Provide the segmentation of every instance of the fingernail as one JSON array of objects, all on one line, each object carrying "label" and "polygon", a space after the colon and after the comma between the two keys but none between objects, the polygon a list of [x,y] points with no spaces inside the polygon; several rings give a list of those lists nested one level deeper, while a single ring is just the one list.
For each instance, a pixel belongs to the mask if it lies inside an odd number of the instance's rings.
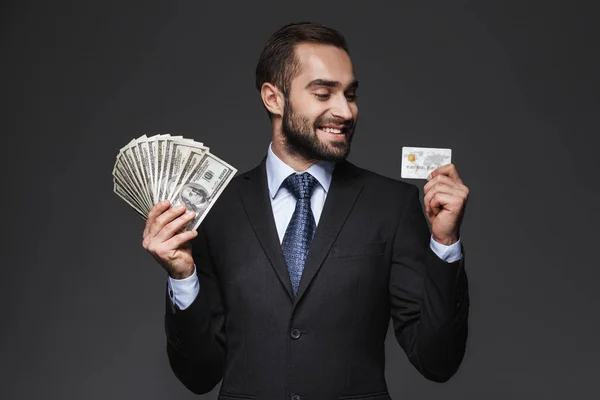
[{"label": "fingernail", "polygon": [[181,211],[185,209],[185,205],[180,205],[176,207],[176,211]]},{"label": "fingernail", "polygon": [[432,176],[430,173],[427,178],[427,180],[430,180]]},{"label": "fingernail", "polygon": [[192,211],[188,211],[187,210],[186,215],[190,217],[195,217],[196,213]]}]

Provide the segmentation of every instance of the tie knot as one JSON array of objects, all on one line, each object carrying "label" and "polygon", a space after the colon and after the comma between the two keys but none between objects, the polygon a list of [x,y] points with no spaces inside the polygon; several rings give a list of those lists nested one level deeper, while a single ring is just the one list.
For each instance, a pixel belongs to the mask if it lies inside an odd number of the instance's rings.
[{"label": "tie knot", "polygon": [[309,172],[305,172],[301,174],[293,173],[286,178],[282,184],[288,190],[294,195],[296,199],[302,199],[306,198],[310,199],[312,193],[316,186],[317,181]]}]

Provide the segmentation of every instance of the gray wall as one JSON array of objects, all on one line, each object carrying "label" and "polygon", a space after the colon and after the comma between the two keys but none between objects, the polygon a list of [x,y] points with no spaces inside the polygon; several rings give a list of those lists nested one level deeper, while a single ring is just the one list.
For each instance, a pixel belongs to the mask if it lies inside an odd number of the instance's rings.
[{"label": "gray wall", "polygon": [[[207,143],[216,154],[244,171],[257,164],[267,150],[270,134],[268,120],[253,85],[253,72],[261,47],[273,31],[290,21],[313,20],[339,28],[347,37],[361,88],[359,94],[360,121],[350,161],[399,180],[401,146],[452,147],[454,161],[472,193],[463,227],[472,300],[469,343],[463,365],[452,380],[442,385],[426,381],[413,369],[391,335],[388,339],[387,378],[394,399],[505,399],[589,397],[600,374],[598,267],[599,182],[596,164],[598,125],[598,48],[591,6],[574,2],[451,2],[439,0],[352,5],[347,2],[199,2],[72,2],[27,1],[5,5],[1,27],[3,89],[2,172],[2,237],[0,397],[4,399],[193,399],[170,371],[166,357],[163,318],[165,273],[141,247],[143,221],[112,193],[112,167],[119,147],[143,133],[179,132]],[[216,399],[216,391],[201,398]]]}]

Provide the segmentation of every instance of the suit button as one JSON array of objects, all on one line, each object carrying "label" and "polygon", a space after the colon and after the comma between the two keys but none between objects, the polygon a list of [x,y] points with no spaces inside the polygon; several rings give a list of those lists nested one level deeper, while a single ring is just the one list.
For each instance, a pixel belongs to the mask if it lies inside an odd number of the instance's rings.
[{"label": "suit button", "polygon": [[298,394],[294,394],[291,396],[291,400],[301,400],[301,396],[297,395]]},{"label": "suit button", "polygon": [[[291,336],[293,339],[297,339],[300,338],[301,334],[299,330],[294,328],[294,329],[291,330]],[[292,400],[299,400],[299,395],[297,399],[292,396]]]}]

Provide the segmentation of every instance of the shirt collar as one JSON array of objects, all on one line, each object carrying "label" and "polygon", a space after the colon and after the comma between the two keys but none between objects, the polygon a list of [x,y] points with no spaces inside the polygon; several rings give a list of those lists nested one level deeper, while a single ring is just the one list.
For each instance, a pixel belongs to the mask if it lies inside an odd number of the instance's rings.
[{"label": "shirt collar", "polygon": [[[270,143],[266,161],[266,169],[269,192],[272,200],[275,197],[283,181],[291,174],[297,172],[292,168],[276,156],[272,150],[272,143]],[[321,160],[312,165],[305,171],[298,172],[298,173],[309,172],[312,176],[316,178],[327,194],[330,186],[335,163]]]}]

